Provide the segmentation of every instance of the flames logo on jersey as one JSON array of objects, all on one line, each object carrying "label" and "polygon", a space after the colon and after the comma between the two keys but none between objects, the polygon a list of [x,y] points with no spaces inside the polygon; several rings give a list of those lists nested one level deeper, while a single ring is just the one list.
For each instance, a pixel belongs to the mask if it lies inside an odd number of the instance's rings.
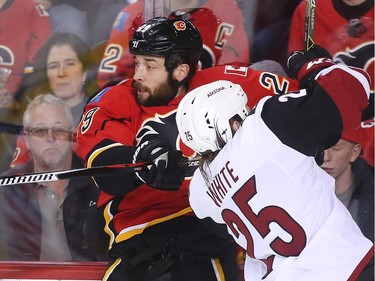
[{"label": "flames logo on jersey", "polygon": [[[339,61],[351,66],[357,67],[362,69],[366,71],[371,76],[369,77],[374,77],[374,73],[375,51],[374,53],[375,43],[373,42],[367,42],[360,45],[355,48],[351,49],[347,48],[345,52],[339,52],[335,54],[334,59],[335,61]],[[371,92],[374,92],[374,81],[372,81]]]},{"label": "flames logo on jersey", "polygon": [[[136,135],[136,144],[139,145],[144,142],[156,139],[162,140],[170,145],[174,149],[182,151],[184,156],[189,157],[195,157],[195,152],[182,143],[177,127],[175,118],[176,116],[176,109],[165,114],[155,114],[155,116],[145,119],[142,125],[138,131]],[[189,167],[186,176],[191,176],[196,167]]]}]

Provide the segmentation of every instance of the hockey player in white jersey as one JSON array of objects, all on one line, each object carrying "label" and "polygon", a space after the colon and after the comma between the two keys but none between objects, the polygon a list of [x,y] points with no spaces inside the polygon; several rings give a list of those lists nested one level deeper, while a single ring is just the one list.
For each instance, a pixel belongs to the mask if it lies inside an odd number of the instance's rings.
[{"label": "hockey player in white jersey", "polygon": [[361,111],[368,105],[369,77],[364,71],[333,63],[329,56],[319,46],[315,46],[310,52],[295,52],[288,60],[289,70],[300,80],[301,90],[277,96],[263,98],[252,112],[246,107],[247,97],[240,86],[227,81],[219,81],[199,87],[186,95],[179,105],[176,116],[177,125],[183,142],[202,156],[200,166],[195,172],[190,185],[190,205],[199,218],[215,223],[216,228],[223,227],[246,252],[244,272],[245,280],[312,280],[355,280],[366,265],[373,258],[374,250],[372,242],[365,238],[347,210],[335,196],[333,179],[318,166],[319,153],[337,142],[343,130],[360,126]]}]

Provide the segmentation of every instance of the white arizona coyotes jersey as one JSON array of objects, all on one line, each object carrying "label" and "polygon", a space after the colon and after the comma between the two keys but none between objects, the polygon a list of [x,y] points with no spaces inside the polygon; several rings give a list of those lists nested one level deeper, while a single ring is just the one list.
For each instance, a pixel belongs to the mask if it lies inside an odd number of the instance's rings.
[{"label": "white arizona coyotes jersey", "polygon": [[254,114],[248,117],[232,139],[225,146],[206,170],[209,175],[208,182],[203,177],[201,171],[197,169],[190,185],[190,203],[194,211],[199,218],[211,217],[216,223],[227,224],[228,230],[235,240],[247,253],[245,264],[245,280],[260,280],[267,274],[266,280],[312,280],[347,280],[372,247],[372,243],[364,237],[347,210],[336,197],[334,193],[334,180],[317,165],[313,157],[309,157],[283,144],[279,139],[267,126],[261,117],[261,110],[268,97],[261,100]]}]

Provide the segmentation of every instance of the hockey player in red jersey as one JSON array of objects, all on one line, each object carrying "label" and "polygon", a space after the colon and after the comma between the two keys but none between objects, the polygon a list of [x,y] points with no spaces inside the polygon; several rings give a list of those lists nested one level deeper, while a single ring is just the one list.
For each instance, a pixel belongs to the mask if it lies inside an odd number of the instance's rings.
[{"label": "hockey player in red jersey", "polygon": [[[186,1],[182,4],[178,1],[169,2],[171,10],[167,8],[168,4],[165,4],[164,16],[171,14],[171,18],[179,17],[184,19],[188,19],[197,27],[201,34],[203,42],[203,50],[200,60],[201,68],[205,68],[220,64],[238,62],[248,65],[250,61],[249,57],[250,51],[249,41],[246,33],[240,8],[234,0],[203,0],[193,1]],[[134,65],[133,56],[129,53],[128,40],[133,35],[128,32],[133,27],[138,27],[144,20],[145,14],[143,10],[146,1],[141,0],[124,8],[118,15],[113,25],[110,37],[106,45],[98,70],[98,85],[103,86],[110,81],[116,81],[132,77],[134,73]],[[177,6],[179,10],[173,12]]]},{"label": "hockey player in red jersey", "polygon": [[[195,217],[188,203],[188,183],[194,167],[190,167],[187,171],[179,166],[181,151],[185,156],[192,157],[196,154],[180,142],[175,120],[175,115],[178,104],[187,90],[216,79],[224,79],[242,83],[249,93],[249,105],[253,106],[262,96],[281,93],[297,87],[295,81],[267,72],[254,71],[246,67],[226,66],[215,67],[196,72],[197,64],[202,48],[202,42],[199,32],[190,21],[177,19],[155,18],[141,25],[135,32],[129,46],[136,63],[135,74],[133,78],[104,89],[91,99],[87,105],[77,133],[78,153],[87,163],[88,167],[108,164],[157,161],[157,165],[138,173],[137,177],[133,174],[121,173],[108,177],[93,177],[102,191],[98,205],[105,205],[106,231],[111,238],[108,268],[104,280],[159,280],[155,276],[163,277],[167,280],[200,280],[204,281],[217,280],[240,280],[240,274],[235,260],[236,248],[231,241],[211,234],[207,227]],[[158,162],[159,156],[164,159]],[[171,152],[164,153],[171,148]]]},{"label": "hockey player in red jersey", "polygon": [[343,130],[359,127],[363,109],[368,105],[369,87],[369,77],[363,70],[351,68],[341,65],[335,65],[323,50],[316,46],[307,53],[295,52],[288,61],[288,66],[306,88],[281,95],[263,98],[251,112],[247,106],[247,96],[240,86],[227,81],[217,81],[200,87],[186,94],[179,104],[176,116],[176,123],[183,142],[201,155],[200,165],[194,174],[189,187],[189,200],[194,213],[203,220],[212,222],[218,231],[221,226],[223,234],[229,232],[233,238],[246,252],[244,271],[245,281],[272,280],[355,280],[374,254],[373,243],[363,235],[344,205],[336,198],[334,179],[319,167],[315,158],[316,152],[332,146],[338,141]]},{"label": "hockey player in red jersey", "polygon": [[[315,30],[314,35],[314,43],[324,47],[330,53],[335,61],[341,61],[348,65],[358,67],[367,71],[371,78],[371,91],[369,107],[365,111],[363,115],[363,122],[362,131],[365,136],[364,143],[361,144],[363,148],[363,156],[370,165],[374,166],[374,104],[375,76],[374,72],[375,66],[375,57],[374,52],[375,48],[374,27],[374,0],[359,0],[355,1],[345,0],[315,0],[316,7],[314,23]],[[306,1],[301,1],[301,3],[296,9],[293,15],[290,29],[289,44],[288,48],[289,52],[302,49],[304,40],[305,13]]]}]

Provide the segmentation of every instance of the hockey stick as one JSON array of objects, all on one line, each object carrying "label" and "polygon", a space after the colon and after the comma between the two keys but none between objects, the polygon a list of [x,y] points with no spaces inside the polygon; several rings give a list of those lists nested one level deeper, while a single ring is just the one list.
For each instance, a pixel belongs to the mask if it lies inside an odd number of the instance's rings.
[{"label": "hockey stick", "polygon": [[[47,182],[65,179],[78,178],[80,177],[103,176],[113,175],[114,174],[122,171],[135,172],[143,170],[150,163],[143,162],[139,163],[117,164],[112,165],[100,166],[88,168],[84,168],[61,171],[54,171],[42,173],[35,173],[25,174],[6,176],[0,177],[0,187],[5,186],[19,184],[36,183]],[[189,167],[193,167],[198,165],[199,160],[195,159],[185,161],[181,164]]]},{"label": "hockey stick", "polygon": [[7,176],[0,177],[0,186],[5,186],[10,185],[30,183],[45,182],[74,178],[80,177],[101,176],[113,174],[117,172],[126,170],[130,172],[141,171],[147,163],[137,163],[135,164],[118,164],[114,165],[100,166],[88,168],[84,168],[61,171],[54,171],[42,173],[34,173],[17,175]]},{"label": "hockey stick", "polygon": [[22,135],[23,127],[24,126],[20,125],[12,124],[1,122],[0,123],[0,133],[4,133],[20,135],[21,133]]},{"label": "hockey stick", "polygon": [[304,44],[304,49],[305,51],[309,51],[314,45],[314,31],[315,23],[314,25],[315,18],[316,4],[316,0],[306,0],[306,8],[305,23]]}]

